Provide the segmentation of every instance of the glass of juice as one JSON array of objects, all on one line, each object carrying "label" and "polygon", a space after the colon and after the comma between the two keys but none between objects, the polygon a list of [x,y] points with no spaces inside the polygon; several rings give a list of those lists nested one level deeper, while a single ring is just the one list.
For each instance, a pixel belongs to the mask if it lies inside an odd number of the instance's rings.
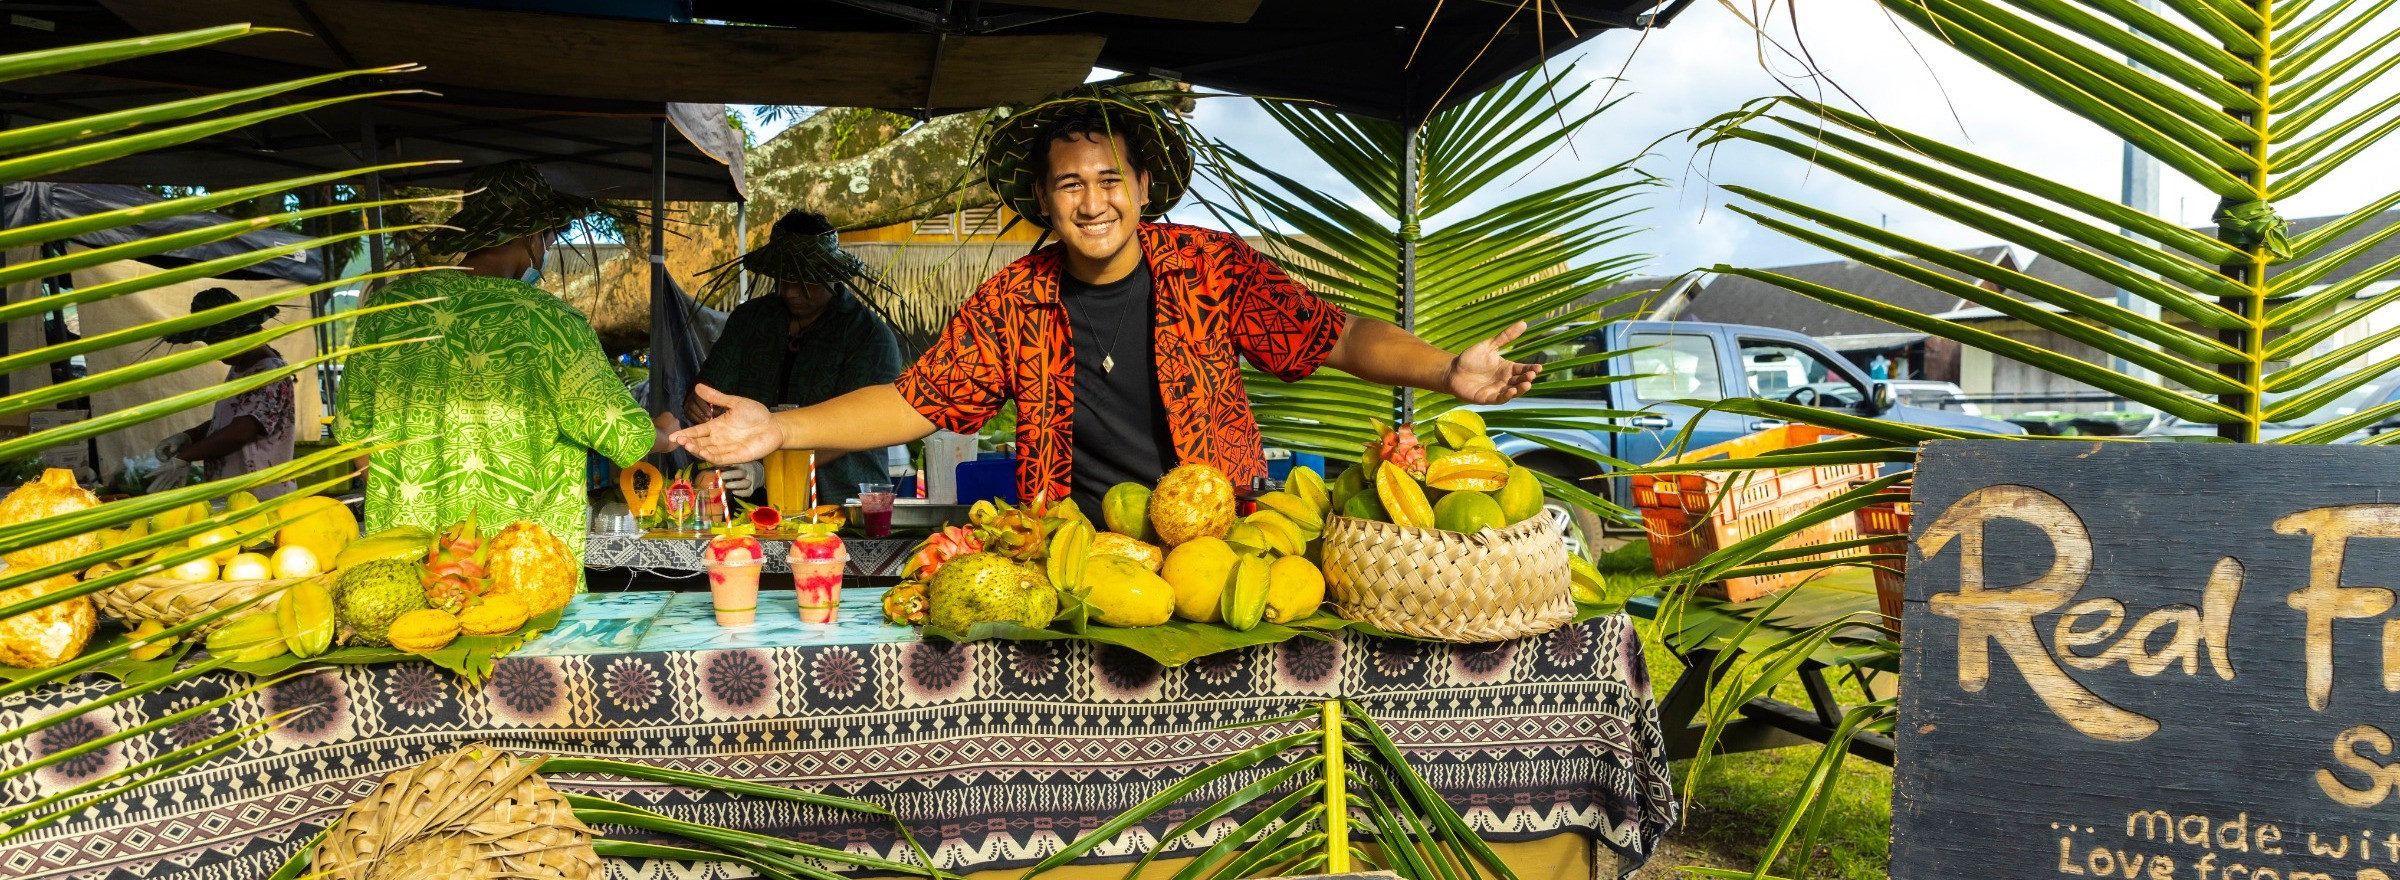
[{"label": "glass of juice", "polygon": [[858,497],[863,521],[862,528],[866,538],[884,538],[890,536],[896,494],[891,483],[860,483],[858,490]]},{"label": "glass of juice", "polygon": [[849,555],[841,540],[831,529],[815,524],[802,525],[803,533],[794,539],[789,555],[800,620],[805,623],[835,624],[838,614],[841,588]]},{"label": "glass of juice", "polygon": [[759,578],[763,563],[762,547],[756,539],[747,535],[727,535],[711,538],[705,552],[705,563],[716,619],[720,626],[748,626],[755,622]]}]

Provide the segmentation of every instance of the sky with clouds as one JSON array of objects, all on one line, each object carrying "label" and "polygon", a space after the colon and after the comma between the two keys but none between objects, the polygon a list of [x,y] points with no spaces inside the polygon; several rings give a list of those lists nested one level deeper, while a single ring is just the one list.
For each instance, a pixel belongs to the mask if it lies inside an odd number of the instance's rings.
[{"label": "sky with clouds", "polygon": [[[1639,165],[1664,183],[1641,198],[1643,231],[1621,246],[1654,256],[1645,272],[1664,276],[1720,263],[1768,267],[1826,260],[1828,256],[1723,209],[1732,197],[1717,185],[1739,184],[1845,211],[1850,216],[1948,247],[1992,244],[1990,237],[1926,214],[1775,151],[1743,144],[1698,153],[1681,133],[1756,98],[1796,91],[1815,98],[1817,89],[1838,87],[1875,116],[1901,128],[1973,148],[1982,154],[2113,199],[2121,194],[2122,143],[1886,14],[1875,3],[1801,3],[1795,42],[1791,20],[1779,20],[1769,27],[1786,48],[1804,45],[1828,81],[1808,79],[1806,66],[1771,49],[1764,64],[1755,32],[1724,4],[1703,0],[1667,27],[1646,33],[1612,30],[1563,57],[1570,77],[1583,81],[1622,76],[1615,86],[1623,100],[1575,139],[1573,152],[1556,156],[1519,185],[1518,192],[1651,150]],[[1285,160],[1303,180],[1337,192],[1346,189],[1330,170],[1315,162],[1249,101],[1202,101],[1195,121],[1203,130],[1251,153]],[[2400,167],[2363,159],[2284,206],[2289,219],[2353,209],[2370,195],[2400,191]],[[2169,171],[2161,174],[2158,214],[2194,226],[2208,224],[2216,197]],[[2392,94],[2400,84],[2386,82],[2352,102],[2359,107]]]},{"label": "sky with clouds", "polygon": [[[1831,259],[1723,209],[1731,197],[1717,186],[1738,184],[1836,209],[1908,235],[1957,249],[1994,243],[1990,237],[1921,212],[1778,152],[1739,143],[1701,153],[1682,137],[1689,129],[1757,98],[1793,92],[1856,106],[1898,127],[1974,149],[1982,154],[2113,199],[2120,194],[2123,147],[2104,132],[1976,64],[1872,3],[1800,3],[1797,22],[1786,17],[1792,5],[1780,2],[1769,32],[1786,48],[1805,47],[1823,79],[1811,78],[1808,65],[1763,46],[1749,25],[1723,3],[1702,0],[1661,30],[1606,32],[1555,61],[1572,80],[1594,82],[1590,100],[1605,95],[1624,98],[1537,170],[1502,191],[1461,207],[1466,211],[1643,153],[1638,165],[1663,183],[1638,198],[1640,232],[1615,246],[1651,256],[1643,273],[1667,276],[1720,263],[1767,267]],[[1201,101],[1194,120],[1201,130],[1328,192],[1346,192],[1346,184],[1294,142],[1251,101],[1231,98]],[[2281,206],[2288,219],[2340,212],[2400,188],[2400,163],[2376,162],[2370,154]],[[2190,226],[2207,225],[2217,199],[2171,171],[2161,171],[2157,214]],[[2389,77],[2352,100],[2355,110],[2400,92],[2400,77]],[[1206,213],[1186,209],[1176,220],[1215,223]]]}]

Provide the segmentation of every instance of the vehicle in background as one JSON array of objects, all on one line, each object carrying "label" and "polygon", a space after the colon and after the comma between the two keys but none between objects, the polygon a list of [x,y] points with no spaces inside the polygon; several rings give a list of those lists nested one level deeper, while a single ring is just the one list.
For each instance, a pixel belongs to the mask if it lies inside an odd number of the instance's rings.
[{"label": "vehicle in background", "polygon": [[[1872,381],[1861,369],[1808,336],[1774,328],[1694,322],[1624,321],[1595,326],[1572,343],[1544,352],[1546,362],[1621,350],[1628,353],[1544,375],[1545,382],[1623,376],[1602,386],[1547,393],[1539,381],[1528,395],[1496,408],[1577,408],[1634,411],[1640,415],[1603,422],[1588,430],[1551,429],[1526,432],[1547,441],[1626,463],[1643,464],[1684,448],[1695,449],[1780,426],[1785,422],[1674,402],[1761,398],[1906,423],[2002,434],[2022,434],[2023,430],[2007,423],[1904,401],[1891,381]],[[1583,486],[1615,504],[1631,509],[1629,479],[1600,479],[1609,468],[1522,437],[1504,435],[1496,439],[1501,450],[1529,468]],[[1595,513],[1552,501],[1572,545],[1588,551],[1604,524]],[[1692,432],[1685,446],[1670,450],[1688,425]]]},{"label": "vehicle in background", "polygon": [[1963,389],[1955,383],[1929,380],[1891,380],[1886,383],[1892,388],[1903,405],[1922,408],[1945,410],[1971,416],[1979,416],[1983,414],[1978,406],[1968,398]]},{"label": "vehicle in background", "polygon": [[[2271,423],[2261,427],[2260,442],[2273,442],[2293,434],[2375,407],[2400,400],[2400,374],[2370,381],[2337,398],[2314,412],[2289,422]],[[2187,422],[2163,413],[2139,436],[2168,441],[2203,441],[2219,436],[2218,425]],[[2330,441],[2334,443],[2357,443],[2379,433],[2400,430],[2400,416]],[[2264,403],[2270,407],[2295,392],[2269,392]]]}]

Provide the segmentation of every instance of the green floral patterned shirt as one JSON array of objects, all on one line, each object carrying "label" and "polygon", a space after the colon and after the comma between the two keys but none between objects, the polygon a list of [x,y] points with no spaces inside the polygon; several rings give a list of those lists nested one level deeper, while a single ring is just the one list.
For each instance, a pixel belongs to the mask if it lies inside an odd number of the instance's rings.
[{"label": "green floral patterned shirt", "polygon": [[352,345],[430,337],[435,339],[351,355],[343,368],[335,436],[343,442],[399,441],[401,446],[371,455],[365,502],[365,529],[371,532],[405,524],[436,530],[474,513],[487,534],[517,520],[532,519],[565,540],[580,561],[587,528],[585,481],[587,448],[625,466],[647,454],[655,437],[651,421],[613,372],[585,315],[551,294],[518,281],[444,270],[410,276],[380,292],[369,304],[439,297],[442,301],[370,314],[357,320]]}]

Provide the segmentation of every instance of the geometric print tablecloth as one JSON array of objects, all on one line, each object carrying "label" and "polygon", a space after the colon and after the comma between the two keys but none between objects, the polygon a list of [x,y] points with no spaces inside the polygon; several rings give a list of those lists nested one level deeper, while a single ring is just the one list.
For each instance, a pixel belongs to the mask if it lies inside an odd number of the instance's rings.
[{"label": "geometric print tablecloth", "polygon": [[[1658,720],[1635,626],[1619,614],[1571,625],[1546,635],[1490,645],[1443,645],[1351,635],[1249,648],[1166,669],[1131,651],[1076,642],[946,644],[902,637],[858,644],[758,645],[662,650],[587,651],[590,639],[571,639],[501,660],[490,680],[473,688],[427,663],[335,668],[301,676],[177,727],[58,764],[0,790],[0,803],[15,805],[279,711],[310,710],[277,733],[236,753],[0,848],[0,877],[259,879],[388,773],[474,740],[528,753],[608,757],[817,789],[890,806],[948,871],[1024,866],[1209,762],[1288,731],[1224,726],[1347,695],[1379,719],[1425,778],[1491,840],[1524,840],[1564,833],[1592,835],[1637,865],[1676,816]],[[557,781],[690,820],[902,857],[888,825],[792,805],[612,779]],[[252,681],[230,673],[121,703],[2,747],[0,759],[16,765],[167,715]],[[0,709],[0,727],[118,692],[112,681],[88,679]],[[748,876],[709,865],[647,861],[610,864],[611,878],[654,880]],[[1128,859],[1187,814],[1178,809],[1101,847],[1098,857]],[[1239,815],[1166,845],[1170,854],[1203,848],[1238,824]],[[1181,806],[1193,810],[1230,789],[1220,787]],[[856,590],[843,606],[872,602],[877,591]]]}]

